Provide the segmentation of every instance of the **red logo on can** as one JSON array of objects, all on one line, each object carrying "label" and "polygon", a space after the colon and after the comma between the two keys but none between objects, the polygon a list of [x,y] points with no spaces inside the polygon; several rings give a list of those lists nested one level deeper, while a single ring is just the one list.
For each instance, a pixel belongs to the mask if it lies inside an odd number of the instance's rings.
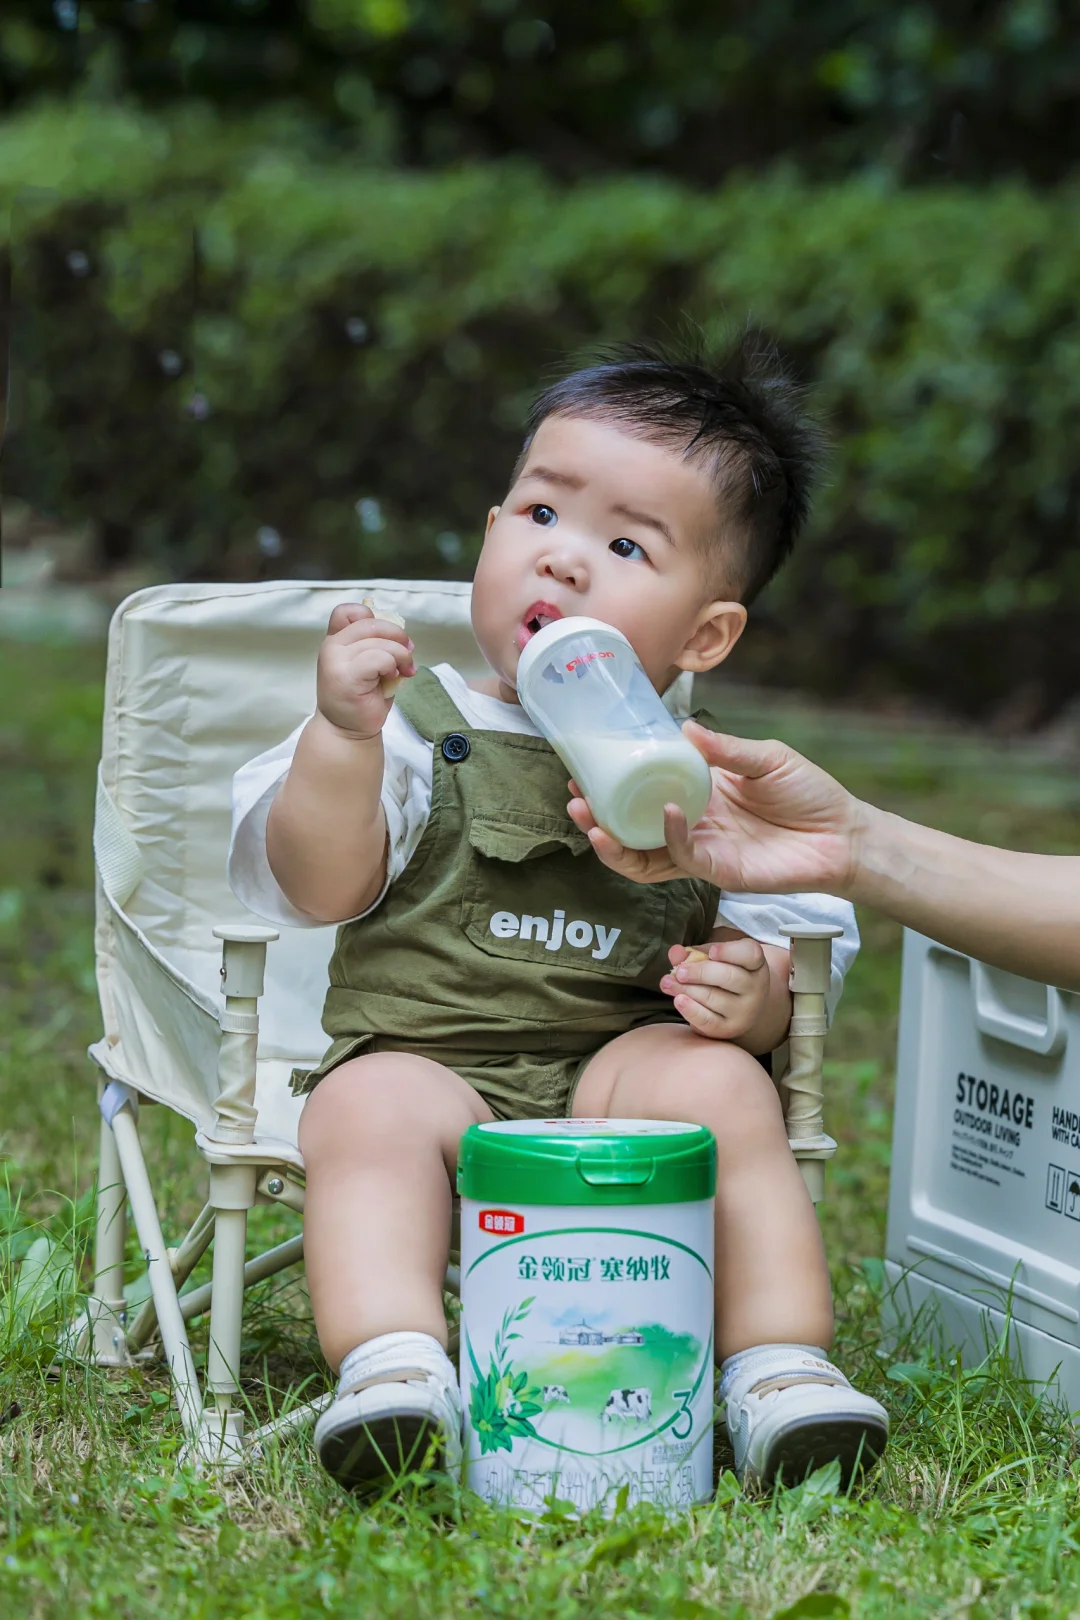
[{"label": "red logo on can", "polygon": [[524,1218],[519,1214],[504,1210],[487,1209],[479,1212],[478,1223],[481,1230],[488,1233],[504,1235],[517,1235],[524,1232],[525,1226]]}]

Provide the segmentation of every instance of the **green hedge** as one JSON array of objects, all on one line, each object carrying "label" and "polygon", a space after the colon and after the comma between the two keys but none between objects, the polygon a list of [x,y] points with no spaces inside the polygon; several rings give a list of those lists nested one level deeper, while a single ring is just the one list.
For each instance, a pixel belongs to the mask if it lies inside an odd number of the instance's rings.
[{"label": "green hedge", "polygon": [[1037,184],[1055,183],[1080,163],[1080,32],[1075,4],[1038,0],[899,0],[889,5],[858,0],[726,0],[531,0],[206,0],[138,5],[137,0],[4,0],[0,10],[0,109],[24,108],[40,96],[90,90],[158,108],[197,98],[232,112],[286,100],[303,115],[309,140],[381,154],[384,162],[436,168],[519,153],[561,179],[643,167],[701,185],[717,185],[737,168],[759,170],[782,157],[818,181],[872,168],[912,182],[1021,176]]},{"label": "green hedge", "polygon": [[304,158],[285,126],[221,121],[205,108],[161,118],[87,104],[36,110],[0,127],[0,203],[15,247],[15,384],[6,487],[67,517],[95,521],[106,559],[141,558],[164,574],[243,576],[261,571],[463,573],[474,555],[486,507],[504,491],[526,401],[541,375],[581,342],[661,331],[687,312],[707,328],[752,317],[774,331],[815,388],[838,445],[811,535],[764,602],[743,663],[774,679],[834,691],[899,686],[965,710],[995,705],[1022,692],[1032,714],[1050,711],[1080,688],[1077,446],[1080,441],[1080,220],[1074,191],[1035,195],[1019,187],[896,191],[857,180],[814,189],[784,173],[737,181],[707,195],[644,177],[563,187],[511,162],[430,175]]}]

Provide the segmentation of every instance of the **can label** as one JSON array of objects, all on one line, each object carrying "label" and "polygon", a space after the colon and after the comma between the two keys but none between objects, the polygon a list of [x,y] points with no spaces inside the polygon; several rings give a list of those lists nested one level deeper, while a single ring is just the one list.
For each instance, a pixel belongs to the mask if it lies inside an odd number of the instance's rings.
[{"label": "can label", "polygon": [[[712,1494],[713,1351],[713,1229],[711,1200],[670,1205],[608,1208],[509,1206],[493,1211],[463,1199],[461,1385],[466,1424],[468,1484],[488,1499],[540,1512],[552,1497],[583,1510],[596,1505],[614,1508],[619,1495],[684,1508]],[[515,1217],[519,1225],[494,1227],[487,1218]]]},{"label": "can label", "polygon": [[478,1225],[483,1232],[510,1235],[517,1235],[524,1231],[524,1219],[520,1214],[503,1209],[484,1209],[479,1212]]}]

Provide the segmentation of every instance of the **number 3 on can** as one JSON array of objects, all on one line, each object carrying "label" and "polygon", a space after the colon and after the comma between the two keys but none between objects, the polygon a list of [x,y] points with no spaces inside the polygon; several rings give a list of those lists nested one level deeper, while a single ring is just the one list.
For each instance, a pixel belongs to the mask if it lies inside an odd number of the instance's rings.
[{"label": "number 3 on can", "polygon": [[[693,1394],[693,1390],[673,1391],[673,1399],[679,1403],[679,1409],[671,1429],[672,1438],[681,1441],[687,1439],[691,1434],[693,1426],[693,1418],[690,1408],[690,1402]],[[685,1420],[685,1427],[680,1427]]]}]

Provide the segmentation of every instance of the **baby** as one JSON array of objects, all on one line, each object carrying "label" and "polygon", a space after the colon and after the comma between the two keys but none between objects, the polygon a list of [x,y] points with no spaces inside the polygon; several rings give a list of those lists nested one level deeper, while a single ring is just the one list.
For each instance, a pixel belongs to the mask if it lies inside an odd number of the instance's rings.
[{"label": "baby", "polygon": [[[453,1471],[461,1456],[461,1413],[442,1302],[458,1141],[469,1124],[497,1119],[564,1115],[684,1120],[707,1126],[717,1139],[716,1340],[728,1426],[740,1474],[766,1483],[839,1457],[846,1474],[882,1451],[888,1416],[825,1358],[833,1327],[829,1278],[815,1213],[790,1147],[767,1055],[784,1041],[791,1013],[785,923],[839,924],[832,1004],[859,943],[850,906],[825,896],[727,895],[697,879],[641,886],[607,868],[590,851],[588,805],[568,796],[565,767],[518,706],[514,676],[521,650],[543,624],[584,613],[619,627],[660,692],[684,671],[707,672],[728,657],[746,624],[747,606],[788,553],[805,518],[819,442],[792,384],[761,351],[745,345],[719,364],[634,351],[566,377],[539,396],[505,502],[490,510],[472,592],[472,628],[492,673],[469,684],[449,665],[417,670],[407,631],[358,604],[335,608],[318,659],[316,712],[288,742],[237,773],[230,879],[244,905],[275,923],[340,923],[323,1020],[332,1046],[301,1088],[309,1092],[299,1130],[307,1174],[304,1253],[320,1343],[341,1381],[315,1432],[319,1459],[344,1486],[363,1490],[426,1454]],[[604,922],[603,951],[553,947],[546,927],[507,931],[506,916],[553,919],[561,912]]]}]

